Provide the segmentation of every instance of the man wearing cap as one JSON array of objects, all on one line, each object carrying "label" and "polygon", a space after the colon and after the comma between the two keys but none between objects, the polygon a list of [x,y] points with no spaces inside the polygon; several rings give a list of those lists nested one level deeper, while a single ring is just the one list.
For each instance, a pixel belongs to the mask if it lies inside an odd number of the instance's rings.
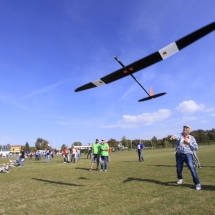
[{"label": "man wearing cap", "polygon": [[101,152],[101,170],[99,171],[107,171],[108,163],[108,154],[109,146],[105,139],[102,139]]},{"label": "man wearing cap", "polygon": [[191,129],[191,127],[187,125],[186,125],[184,126],[183,127],[183,132],[179,134],[171,136],[170,139],[171,140],[176,140],[176,167],[177,175],[178,179],[177,184],[182,184],[183,180],[182,172],[183,168],[183,163],[187,163],[186,164],[190,171],[192,175],[194,184],[195,184],[196,188],[196,190],[201,190],[201,185],[199,180],[198,175],[195,168],[192,157],[193,155],[193,151],[197,150],[198,149],[198,145],[196,142],[195,138],[191,135],[189,134]]},{"label": "man wearing cap", "polygon": [[93,152],[91,166],[89,170],[90,171],[91,171],[95,161],[96,159],[97,166],[96,170],[98,171],[99,164],[99,160],[100,154],[101,144],[99,143],[99,139],[96,139],[96,142],[92,144],[92,154]]}]

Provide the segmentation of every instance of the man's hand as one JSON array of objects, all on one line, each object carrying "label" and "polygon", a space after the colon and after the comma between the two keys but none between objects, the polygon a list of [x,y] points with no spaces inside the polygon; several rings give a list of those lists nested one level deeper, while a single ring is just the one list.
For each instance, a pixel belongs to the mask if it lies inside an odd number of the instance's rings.
[{"label": "man's hand", "polygon": [[170,140],[174,140],[175,138],[175,136],[171,136],[170,139]]},{"label": "man's hand", "polygon": [[190,145],[190,140],[188,140],[184,139],[184,143],[188,145]]}]

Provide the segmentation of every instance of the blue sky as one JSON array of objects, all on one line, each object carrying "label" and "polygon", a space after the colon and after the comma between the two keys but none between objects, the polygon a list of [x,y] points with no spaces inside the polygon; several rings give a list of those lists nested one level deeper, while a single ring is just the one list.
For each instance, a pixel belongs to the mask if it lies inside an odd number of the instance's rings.
[{"label": "blue sky", "polygon": [[2,142],[14,145],[19,144],[24,145],[27,141],[32,147],[38,137],[48,140],[52,147],[59,147],[63,144],[70,146],[74,141],[79,141],[85,144],[92,142],[97,138],[113,139],[120,140],[124,136],[129,139],[150,139],[154,136],[161,138],[180,132],[184,124],[190,125],[193,130],[200,129],[206,130],[214,128],[215,116],[215,89],[214,85],[215,57],[215,31],[167,59],[151,66],[134,74],[138,81],[148,90],[152,86],[155,93],[168,92],[165,96],[150,101],[139,103],[138,100],[147,96],[131,77],[127,77],[107,85],[81,92],[73,92],[77,87],[100,78],[120,68],[119,64],[112,57],[116,56],[126,65],[142,58],[164,47],[190,33],[210,23],[215,21],[215,0],[179,0],[153,0],[149,1],[137,0],[82,0],[78,1],[70,0],[21,0],[17,1],[0,0],[0,107],[0,135],[6,135],[7,139],[2,138]]}]

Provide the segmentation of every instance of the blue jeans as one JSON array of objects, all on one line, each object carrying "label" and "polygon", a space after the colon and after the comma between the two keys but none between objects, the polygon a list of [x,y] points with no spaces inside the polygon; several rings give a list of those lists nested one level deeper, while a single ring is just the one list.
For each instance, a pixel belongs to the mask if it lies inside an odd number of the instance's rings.
[{"label": "blue jeans", "polygon": [[140,162],[143,161],[144,161],[143,152],[142,150],[138,149],[138,157]]},{"label": "blue jeans", "polygon": [[196,169],[192,158],[192,154],[187,154],[185,155],[176,153],[176,163],[177,173],[178,179],[183,179],[182,173],[183,167],[183,163],[185,162],[190,171],[193,178],[193,181],[195,185],[200,183],[197,172],[196,173]]},{"label": "blue jeans", "polygon": [[50,155],[46,155],[46,162],[50,162]]},{"label": "blue jeans", "polygon": [[19,158],[19,160],[20,166],[24,166],[24,158]]},{"label": "blue jeans", "polygon": [[101,169],[106,170],[107,170],[108,164],[108,156],[101,156]]}]

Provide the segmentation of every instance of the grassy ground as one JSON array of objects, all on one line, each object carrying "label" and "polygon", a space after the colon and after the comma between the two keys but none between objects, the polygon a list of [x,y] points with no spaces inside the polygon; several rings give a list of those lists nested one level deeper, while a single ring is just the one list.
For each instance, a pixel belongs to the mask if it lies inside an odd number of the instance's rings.
[{"label": "grassy ground", "polygon": [[[15,167],[7,174],[0,174],[0,214],[4,214],[8,215],[13,214],[26,214],[32,215],[37,214],[82,214],[108,214],[115,215],[124,214],[133,215],[168,214],[202,214],[215,214],[215,186],[214,173],[215,167],[214,158],[215,146],[202,146],[197,153],[203,168],[197,170],[201,181],[202,187],[202,191],[196,191],[189,171],[186,166],[183,171],[184,175],[184,183],[181,185],[176,185],[176,175],[174,153],[174,149],[162,149],[144,150],[145,162],[137,162],[137,155],[135,151],[124,151],[111,154],[111,161],[107,172],[88,171],[90,164],[90,159],[86,160],[86,155],[82,155],[81,160],[74,164],[64,164],[62,157],[56,157],[49,163],[45,163],[44,157],[42,161],[26,160],[24,167]],[[1,158],[0,163],[7,162],[9,160]]]}]

